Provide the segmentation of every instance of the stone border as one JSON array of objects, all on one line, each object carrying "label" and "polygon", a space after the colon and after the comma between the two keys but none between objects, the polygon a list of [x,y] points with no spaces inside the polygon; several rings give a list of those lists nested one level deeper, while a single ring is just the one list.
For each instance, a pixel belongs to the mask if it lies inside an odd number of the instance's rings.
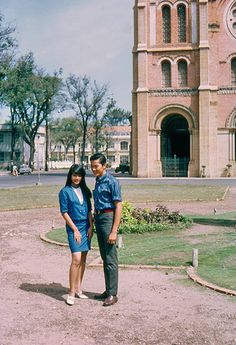
[{"label": "stone border", "polygon": [[218,292],[233,296],[236,296],[236,291],[234,290],[229,289],[217,286],[217,285],[207,282],[197,275],[197,269],[196,269],[192,266],[187,269],[187,273],[190,279],[191,279],[196,283],[204,287],[206,287],[215,291]]},{"label": "stone border", "polygon": [[228,185],[224,193],[222,198],[218,200],[220,201],[224,201],[227,193],[228,193],[228,192],[230,188]]},{"label": "stone border", "polygon": [[[174,270],[186,270],[187,268],[187,266],[173,266],[155,265],[133,265],[123,264],[119,264],[119,268],[128,269],[136,269],[134,270],[141,269],[154,269],[152,270],[160,269],[167,270],[165,269]],[[95,268],[99,268],[103,267],[102,260],[100,256],[99,256],[88,265],[88,267]]]},{"label": "stone border", "polygon": [[39,235],[40,239],[44,241],[44,242],[48,242],[48,243],[57,245],[61,246],[68,247],[68,244],[67,243],[63,243],[52,240],[46,237],[46,233],[41,234]]},{"label": "stone border", "polygon": [[[47,237],[46,236],[47,233],[43,233],[39,235],[40,239],[43,240],[43,241],[48,243],[57,245],[65,247],[69,247],[68,243],[64,243],[55,241],[50,239]],[[91,249],[98,249],[98,247],[95,247],[91,246]]]}]

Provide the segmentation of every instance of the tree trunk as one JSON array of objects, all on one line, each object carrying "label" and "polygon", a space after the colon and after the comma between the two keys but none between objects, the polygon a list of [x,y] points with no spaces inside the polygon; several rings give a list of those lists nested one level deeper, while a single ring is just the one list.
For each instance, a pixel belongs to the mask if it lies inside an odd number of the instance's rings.
[{"label": "tree trunk", "polygon": [[11,117],[11,146],[10,161],[11,174],[12,172],[13,164],[15,160],[15,141],[16,135],[15,120],[14,111],[11,107],[10,109]]},{"label": "tree trunk", "polygon": [[[34,141],[32,145],[30,145],[30,153],[29,162],[29,166],[33,171],[34,169],[34,158],[35,150]],[[39,161],[39,156],[38,159]]]},{"label": "tree trunk", "polygon": [[75,160],[76,154],[75,149],[75,145],[71,146],[73,147],[73,162],[75,165]]},{"label": "tree trunk", "polygon": [[97,128],[95,131],[95,152],[98,152],[99,150],[99,142],[98,141],[99,131]]},{"label": "tree trunk", "polygon": [[86,137],[86,131],[84,131],[83,134],[82,146],[81,161],[82,166],[84,166],[85,157],[85,153]]}]

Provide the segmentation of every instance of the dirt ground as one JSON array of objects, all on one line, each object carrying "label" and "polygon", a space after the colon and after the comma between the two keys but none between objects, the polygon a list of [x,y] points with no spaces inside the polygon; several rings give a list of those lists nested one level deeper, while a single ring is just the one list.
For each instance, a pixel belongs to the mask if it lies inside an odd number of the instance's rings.
[{"label": "dirt ground", "polygon": [[[24,211],[0,212],[1,262],[1,294],[0,313],[1,317],[0,328],[0,345],[109,345],[191,345],[236,345],[236,298],[224,295],[199,286],[190,281],[184,272],[172,272],[153,270],[120,270],[119,281],[119,300],[117,304],[105,309],[100,302],[93,299],[93,295],[104,290],[103,272],[100,268],[88,268],[85,273],[84,284],[84,290],[89,296],[88,300],[76,300],[76,304],[72,307],[65,305],[65,297],[68,290],[68,269],[70,262],[70,254],[68,248],[57,246],[43,242],[39,237],[40,233],[48,231],[54,222],[55,227],[63,226],[63,221],[59,214],[58,209],[37,209]],[[225,201],[206,203],[167,203],[169,208],[189,213],[211,213],[216,206],[218,212],[235,210],[236,190],[232,188],[226,197]],[[98,253],[90,250],[88,261],[90,262],[96,258]],[[201,226],[200,231],[205,231]]]}]

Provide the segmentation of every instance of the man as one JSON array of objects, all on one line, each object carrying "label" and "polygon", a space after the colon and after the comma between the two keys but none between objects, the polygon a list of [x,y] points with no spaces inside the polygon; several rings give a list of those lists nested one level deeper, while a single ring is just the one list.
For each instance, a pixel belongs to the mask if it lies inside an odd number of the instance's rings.
[{"label": "man", "polygon": [[104,300],[103,306],[110,306],[114,304],[118,301],[117,293],[118,289],[118,261],[116,245],[117,235],[121,217],[122,209],[122,202],[120,185],[116,179],[111,175],[107,173],[106,157],[100,153],[95,153],[90,159],[92,172],[96,178],[95,188],[93,192],[95,212],[95,223],[99,247],[100,252],[103,262],[103,266],[106,290],[100,295],[94,297],[97,299]]}]

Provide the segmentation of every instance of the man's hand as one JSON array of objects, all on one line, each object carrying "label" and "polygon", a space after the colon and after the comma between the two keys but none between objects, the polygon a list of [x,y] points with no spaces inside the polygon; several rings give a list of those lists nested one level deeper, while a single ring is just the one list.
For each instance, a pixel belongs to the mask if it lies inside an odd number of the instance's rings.
[{"label": "man's hand", "polygon": [[110,232],[112,233],[110,233],[108,238],[107,243],[112,244],[116,244],[117,238],[117,232],[113,231]]},{"label": "man's hand", "polygon": [[93,234],[93,226],[90,226],[88,230],[88,237],[89,241],[91,241]]}]

